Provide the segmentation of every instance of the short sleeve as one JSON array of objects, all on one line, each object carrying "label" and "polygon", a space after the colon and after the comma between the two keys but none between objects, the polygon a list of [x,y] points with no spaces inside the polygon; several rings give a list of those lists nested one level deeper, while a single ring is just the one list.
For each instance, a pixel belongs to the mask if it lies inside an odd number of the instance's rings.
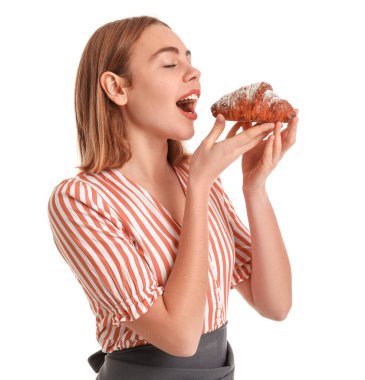
[{"label": "short sleeve", "polygon": [[48,203],[48,214],[55,244],[57,248],[83,288],[95,314],[101,306],[112,318],[113,325],[118,326],[123,322],[127,322],[135,320],[148,311],[157,297],[163,293],[164,288],[158,285],[152,272],[145,259],[123,227],[120,220],[113,209],[92,186],[83,180],[73,178],[62,182],[54,189]]},{"label": "short sleeve", "polygon": [[251,264],[252,256],[252,250],[250,233],[248,228],[243,224],[234,207],[232,202],[225,191],[220,177],[217,177],[218,188],[220,189],[222,205],[232,233],[234,241],[235,255],[235,262],[230,287],[232,289],[241,282],[249,278],[252,270]]}]

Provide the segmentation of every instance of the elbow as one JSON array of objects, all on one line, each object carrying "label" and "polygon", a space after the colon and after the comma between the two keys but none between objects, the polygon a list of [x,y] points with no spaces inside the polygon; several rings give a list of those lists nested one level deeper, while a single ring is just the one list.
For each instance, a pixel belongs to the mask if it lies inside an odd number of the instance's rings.
[{"label": "elbow", "polygon": [[186,336],[182,337],[174,331],[170,334],[166,334],[164,342],[160,345],[155,344],[158,348],[172,356],[181,357],[189,357],[194,355],[197,349],[193,344],[193,340],[188,340]]},{"label": "elbow", "polygon": [[186,345],[185,342],[175,340],[173,346],[168,349],[164,350],[167,353],[173,356],[182,357],[189,357],[194,355],[196,351],[196,350],[191,349],[190,346]]},{"label": "elbow", "polygon": [[190,357],[195,355],[198,349],[199,344],[201,336],[199,334],[199,338],[198,341],[195,337],[193,338],[187,339],[186,335],[183,339],[180,340],[180,342],[179,355],[177,356],[186,357]]},{"label": "elbow", "polygon": [[270,318],[273,320],[276,321],[280,322],[278,321],[283,321],[287,318],[287,314],[289,313],[283,313],[276,315]]},{"label": "elbow", "polygon": [[275,311],[276,312],[266,313],[260,313],[262,316],[268,319],[275,321],[284,321],[287,317],[290,311],[291,307],[289,307],[287,308],[283,309]]},{"label": "elbow", "polygon": [[291,307],[284,309],[279,312],[275,313],[271,318],[272,320],[277,321],[284,321],[287,317],[290,311]]},{"label": "elbow", "polygon": [[179,356],[184,357],[190,357],[195,355],[198,349],[198,345],[191,345],[191,342],[187,343],[185,343],[181,345],[180,353]]}]

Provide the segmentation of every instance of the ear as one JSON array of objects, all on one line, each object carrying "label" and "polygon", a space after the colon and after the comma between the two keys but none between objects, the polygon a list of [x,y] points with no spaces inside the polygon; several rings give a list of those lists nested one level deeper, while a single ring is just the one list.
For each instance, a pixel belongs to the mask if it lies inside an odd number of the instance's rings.
[{"label": "ear", "polygon": [[126,79],[121,77],[110,71],[107,71],[101,74],[99,82],[105,93],[115,104],[122,106],[127,103],[127,90],[126,92],[127,83]]}]

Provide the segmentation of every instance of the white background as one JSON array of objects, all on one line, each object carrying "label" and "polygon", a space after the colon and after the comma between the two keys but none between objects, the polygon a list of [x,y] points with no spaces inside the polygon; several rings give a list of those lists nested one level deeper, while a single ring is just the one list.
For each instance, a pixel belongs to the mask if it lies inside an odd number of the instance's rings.
[{"label": "white background", "polygon": [[[52,190],[61,180],[75,176],[78,163],[73,99],[75,76],[81,54],[88,39],[97,28],[105,23],[130,16],[149,15],[157,17],[169,24],[192,52],[192,63],[202,71],[202,94],[197,110],[199,117],[195,124],[195,136],[186,144],[192,152],[214,125],[209,106],[221,96],[243,85],[259,81],[268,81],[277,93],[300,111],[296,142],[267,180],[267,190],[276,214],[291,262],[293,279],[293,306],[286,320],[277,322],[263,318],[233,290],[228,315],[228,338],[234,350],[236,365],[236,379],[365,379],[365,371],[361,362],[364,357],[364,200],[364,68],[364,17],[359,1],[228,1],[88,1],[76,2],[16,1],[0,8],[1,68],[1,295],[1,345],[2,379],[94,379],[96,375],[87,362],[87,357],[100,348],[95,337],[95,321],[84,293],[54,245],[47,217],[47,202]],[[243,222],[247,223],[247,215],[241,190],[242,176],[239,158],[220,177]],[[227,131],[234,122],[226,122]]]}]

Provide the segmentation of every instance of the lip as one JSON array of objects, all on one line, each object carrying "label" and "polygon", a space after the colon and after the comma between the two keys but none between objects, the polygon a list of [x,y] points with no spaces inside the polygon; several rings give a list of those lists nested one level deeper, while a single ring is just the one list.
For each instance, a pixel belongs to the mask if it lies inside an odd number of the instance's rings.
[{"label": "lip", "polygon": [[198,117],[197,113],[195,111],[193,112],[186,112],[179,108],[179,111],[186,117],[192,120],[196,120]]},{"label": "lip", "polygon": [[193,94],[196,94],[198,97],[199,98],[201,93],[200,89],[194,89],[192,90],[191,90],[185,94],[180,97],[177,101],[178,101],[187,97]]}]

